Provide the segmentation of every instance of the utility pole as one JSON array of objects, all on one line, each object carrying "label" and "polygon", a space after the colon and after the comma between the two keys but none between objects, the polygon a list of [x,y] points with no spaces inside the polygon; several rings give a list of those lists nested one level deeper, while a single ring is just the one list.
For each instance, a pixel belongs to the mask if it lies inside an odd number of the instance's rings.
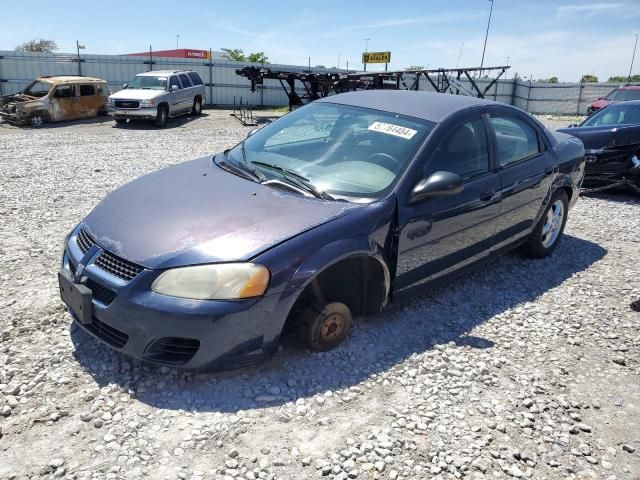
[{"label": "utility pole", "polygon": [[78,73],[79,77],[80,76],[82,75],[81,66],[80,49],[85,49],[85,45],[80,45],[78,40],[76,41],[77,51]]},{"label": "utility pole", "polygon": [[456,68],[460,67],[459,66],[460,61],[462,54],[464,45],[464,41],[463,41],[460,48],[459,55],[457,61]]},{"label": "utility pole", "polygon": [[179,39],[180,35],[178,33],[176,36],[176,49],[179,49]]},{"label": "utility pole", "polygon": [[484,61],[487,42],[490,25],[494,0],[489,0],[491,3],[490,12],[488,21],[487,26],[484,43],[482,56],[479,74],[479,78],[483,77],[482,76],[482,69]]},{"label": "utility pole", "polygon": [[630,68],[627,83],[630,83],[631,76],[635,57],[638,40],[638,35],[636,32],[635,37],[635,41],[633,53]]},{"label": "utility pole", "polygon": [[[510,58],[508,55],[507,60],[506,66],[510,66],[509,64]],[[509,78],[508,77],[508,73],[506,71],[505,73],[505,79]]]},{"label": "utility pole", "polygon": [[337,68],[339,71],[340,67],[341,53],[339,53],[338,56]]}]

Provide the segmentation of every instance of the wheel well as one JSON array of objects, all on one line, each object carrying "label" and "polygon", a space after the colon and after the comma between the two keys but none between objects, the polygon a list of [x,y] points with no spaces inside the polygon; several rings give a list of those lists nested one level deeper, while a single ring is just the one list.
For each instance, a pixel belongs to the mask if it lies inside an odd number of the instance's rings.
[{"label": "wheel well", "polygon": [[572,197],[573,193],[573,189],[567,186],[563,186],[565,187],[561,187],[560,190],[564,190],[567,195],[568,201],[571,202]]},{"label": "wheel well", "polygon": [[157,108],[159,109],[164,108],[168,110],[169,108],[168,103],[164,102],[163,102],[159,104],[158,104]]},{"label": "wheel well", "polygon": [[198,101],[202,102],[202,97],[200,95],[196,95],[194,98],[194,103],[195,101],[196,100],[200,100]]},{"label": "wheel well", "polygon": [[[290,312],[285,327],[291,327],[301,313],[309,306],[315,305],[321,302],[342,302],[348,306],[354,317],[361,315],[369,315],[379,312],[386,303],[388,275],[379,260],[365,255],[359,255],[342,260],[320,272],[308,284],[299,297]],[[317,286],[319,291],[322,298],[318,298]]]}]

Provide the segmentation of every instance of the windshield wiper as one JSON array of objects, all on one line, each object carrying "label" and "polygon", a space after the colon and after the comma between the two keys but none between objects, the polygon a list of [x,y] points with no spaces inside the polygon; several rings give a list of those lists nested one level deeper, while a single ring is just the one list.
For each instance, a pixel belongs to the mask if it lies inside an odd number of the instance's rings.
[{"label": "windshield wiper", "polygon": [[[249,176],[251,180],[258,181],[256,182],[261,183],[266,180],[266,176],[256,169],[251,167],[246,161],[247,160],[229,162],[228,159],[229,159],[228,154],[229,150],[225,150],[223,153],[225,159],[225,163],[243,174],[243,176]],[[244,148],[242,148],[243,156],[244,158]]]},{"label": "windshield wiper", "polygon": [[285,179],[299,187],[301,187],[309,192],[317,198],[328,200],[334,200],[336,199],[326,192],[318,190],[309,180],[309,179],[298,173],[292,170],[286,169],[278,165],[259,161],[252,161],[251,164],[266,167],[278,171]]}]

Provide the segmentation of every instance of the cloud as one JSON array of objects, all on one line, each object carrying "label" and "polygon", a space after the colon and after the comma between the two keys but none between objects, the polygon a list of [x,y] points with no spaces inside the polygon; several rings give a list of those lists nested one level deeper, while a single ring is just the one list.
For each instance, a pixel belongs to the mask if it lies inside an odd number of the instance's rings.
[{"label": "cloud", "polygon": [[399,27],[409,25],[434,25],[443,24],[450,25],[463,22],[476,20],[484,17],[485,13],[481,12],[455,12],[457,13],[436,14],[427,16],[415,17],[408,17],[392,19],[376,22],[346,26],[342,28],[343,31],[362,30],[382,28]]},{"label": "cloud", "polygon": [[624,11],[625,5],[621,3],[593,3],[589,4],[576,4],[560,6],[557,9],[557,16],[561,17],[569,15],[597,15],[609,11]]}]

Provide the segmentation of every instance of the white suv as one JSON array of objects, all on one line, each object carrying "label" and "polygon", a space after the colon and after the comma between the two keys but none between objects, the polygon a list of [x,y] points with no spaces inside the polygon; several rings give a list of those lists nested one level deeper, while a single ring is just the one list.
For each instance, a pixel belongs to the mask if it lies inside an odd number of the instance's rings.
[{"label": "white suv", "polygon": [[156,125],[164,127],[169,118],[185,114],[200,115],[205,97],[205,88],[201,77],[195,71],[182,70],[152,71],[136,75],[131,84],[123,84],[123,89],[108,98],[108,110],[118,124],[122,124],[130,120],[142,119],[155,121]]}]

